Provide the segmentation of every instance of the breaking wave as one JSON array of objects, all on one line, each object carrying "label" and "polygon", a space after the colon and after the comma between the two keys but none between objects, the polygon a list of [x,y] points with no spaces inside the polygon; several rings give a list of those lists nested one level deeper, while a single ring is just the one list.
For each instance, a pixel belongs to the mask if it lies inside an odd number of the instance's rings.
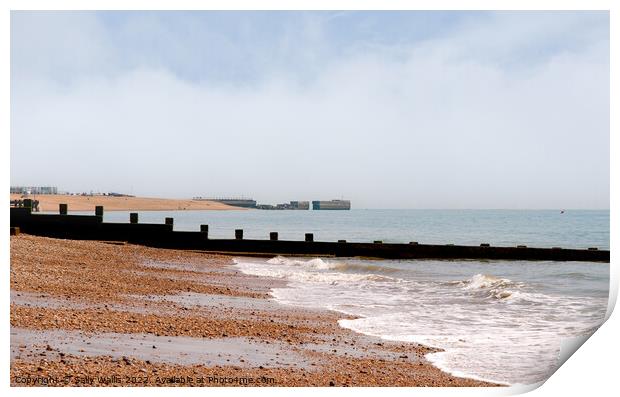
[{"label": "breaking wave", "polygon": [[322,270],[354,271],[367,272],[390,273],[398,272],[400,270],[391,267],[376,265],[369,263],[362,263],[350,261],[335,260],[323,258],[315,258],[307,260],[282,257],[283,256],[277,256],[267,261],[267,263],[272,264],[303,267]]},{"label": "breaking wave", "polygon": [[[241,258],[235,260],[236,266],[246,274],[281,278],[288,281],[287,286],[272,289],[271,295],[280,303],[302,307],[323,308],[353,315],[356,319],[341,319],[338,324],[354,331],[386,339],[420,343],[444,350],[426,356],[436,366],[455,375],[513,384],[531,384],[543,380],[555,370],[561,338],[592,333],[604,318],[607,300],[606,295],[594,296],[577,292],[576,282],[582,283],[580,291],[589,291],[607,288],[600,270],[589,264],[571,264],[571,269],[560,269],[557,264],[500,262],[496,263],[465,262],[456,267],[449,261],[378,261],[344,258],[296,258],[276,257],[271,259]],[[510,278],[497,275],[510,274]]]},{"label": "breaking wave", "polygon": [[467,280],[459,282],[464,290],[470,291],[475,295],[485,298],[502,299],[512,298],[515,292],[522,287],[522,284],[513,282],[512,280],[505,278],[499,278],[491,275],[477,274]]},{"label": "breaking wave", "polygon": [[373,282],[389,282],[398,281],[397,279],[387,276],[373,273],[345,272],[346,269],[358,269],[372,270],[373,266],[358,266],[336,261],[329,261],[325,259],[317,258],[307,260],[288,258],[279,256],[268,260],[263,264],[259,264],[242,259],[235,259],[235,263],[243,272],[254,275],[288,279],[292,281],[305,282],[335,284],[346,282],[375,281]]}]

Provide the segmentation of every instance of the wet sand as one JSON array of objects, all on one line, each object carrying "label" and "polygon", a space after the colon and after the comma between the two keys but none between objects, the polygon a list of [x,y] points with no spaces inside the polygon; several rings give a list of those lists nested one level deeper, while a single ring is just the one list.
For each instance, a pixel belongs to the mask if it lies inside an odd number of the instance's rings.
[{"label": "wet sand", "polygon": [[282,280],[244,275],[232,266],[231,257],[195,252],[157,249],[126,244],[52,239],[21,234],[11,237],[11,362],[10,381],[12,386],[175,386],[494,386],[488,383],[451,376],[434,367],[424,358],[424,354],[435,350],[416,344],[389,342],[355,333],[338,326],[337,320],[347,316],[334,312],[294,308],[276,303],[268,296],[271,287],[284,285]]},{"label": "wet sand", "polygon": [[[67,204],[69,211],[94,211],[96,206],[104,206],[104,211],[148,211],[199,210],[244,210],[244,208],[230,206],[219,202],[198,200],[137,197],[90,196],[62,195],[30,195],[28,198],[39,200],[39,205],[40,211],[58,211],[60,203]],[[18,200],[23,198],[18,194],[10,194],[11,200]]]}]

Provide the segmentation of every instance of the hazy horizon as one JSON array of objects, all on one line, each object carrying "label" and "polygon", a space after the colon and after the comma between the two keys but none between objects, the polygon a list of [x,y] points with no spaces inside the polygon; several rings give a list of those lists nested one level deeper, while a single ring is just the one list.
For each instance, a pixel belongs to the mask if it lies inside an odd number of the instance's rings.
[{"label": "hazy horizon", "polygon": [[11,11],[11,185],[51,185],[71,192],[118,192],[147,197],[248,196],[262,203],[345,198],[358,209],[609,209],[610,146],[609,12],[574,11],[526,12],[454,12],[432,11],[390,12],[48,12]]}]

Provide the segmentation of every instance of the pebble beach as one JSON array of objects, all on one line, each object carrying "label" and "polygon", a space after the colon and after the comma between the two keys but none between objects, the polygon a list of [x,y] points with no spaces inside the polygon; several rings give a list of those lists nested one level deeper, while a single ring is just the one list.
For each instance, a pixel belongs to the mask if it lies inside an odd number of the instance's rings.
[{"label": "pebble beach", "polygon": [[11,237],[11,351],[10,382],[12,386],[406,386],[498,386],[491,383],[453,376],[436,369],[423,356],[436,350],[414,343],[391,342],[357,333],[340,327],[337,322],[347,315],[324,310],[300,309],[271,300],[270,289],[282,285],[283,280],[242,274],[232,266],[232,257],[199,252],[158,249],[116,242],[60,240],[22,234]]}]

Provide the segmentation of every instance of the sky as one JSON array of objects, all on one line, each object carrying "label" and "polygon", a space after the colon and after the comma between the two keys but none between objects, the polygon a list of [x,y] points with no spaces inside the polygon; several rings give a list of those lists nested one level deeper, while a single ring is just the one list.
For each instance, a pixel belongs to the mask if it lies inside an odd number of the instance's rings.
[{"label": "sky", "polygon": [[52,185],[71,192],[119,192],[152,197],[247,196],[263,203],[342,198],[352,200],[353,208],[499,208],[522,209],[557,208],[609,209],[610,120],[609,12],[440,11],[374,12],[127,12],[11,11],[11,185]]}]

